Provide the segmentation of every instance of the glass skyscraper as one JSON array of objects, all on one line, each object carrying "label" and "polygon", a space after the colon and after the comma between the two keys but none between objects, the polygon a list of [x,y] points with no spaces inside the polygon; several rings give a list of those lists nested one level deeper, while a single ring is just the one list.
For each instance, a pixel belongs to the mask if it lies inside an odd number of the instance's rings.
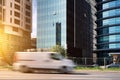
[{"label": "glass skyscraper", "polygon": [[62,46],[67,49],[68,56],[83,57],[92,57],[93,43],[93,24],[94,26],[93,20],[96,20],[94,19],[96,18],[92,19],[95,12],[91,10],[96,8],[92,7],[95,5],[94,0],[90,1],[91,0],[37,0],[37,48],[50,48],[58,44]]},{"label": "glass skyscraper", "polygon": [[[37,35],[40,35],[38,36],[37,37],[38,40],[37,47],[42,48],[50,48],[56,45],[57,44],[55,43],[60,44],[65,47],[66,47],[66,0],[37,0],[37,22],[38,20],[37,27],[38,27],[37,30]],[[61,27],[62,28],[57,28],[57,27]],[[57,35],[61,34],[60,35],[60,36]],[[56,34],[57,33],[59,34]]]},{"label": "glass skyscraper", "polygon": [[106,57],[110,54],[108,53],[120,53],[120,0],[96,0],[97,2],[97,10],[98,10],[97,14],[98,20],[96,21],[98,25],[97,30],[96,28],[97,34],[98,34],[96,38],[97,38],[97,50],[96,50],[98,54],[98,57]]}]

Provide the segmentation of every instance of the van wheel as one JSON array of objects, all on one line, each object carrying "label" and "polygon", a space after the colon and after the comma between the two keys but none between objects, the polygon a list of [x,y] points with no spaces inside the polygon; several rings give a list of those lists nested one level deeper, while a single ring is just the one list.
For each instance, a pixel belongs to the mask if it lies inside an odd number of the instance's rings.
[{"label": "van wheel", "polygon": [[66,66],[63,66],[62,68],[61,66],[60,73],[70,73],[71,72],[71,68]]},{"label": "van wheel", "polygon": [[26,66],[21,66],[20,68],[20,72],[24,73],[28,73],[31,72],[30,68],[29,68]]}]

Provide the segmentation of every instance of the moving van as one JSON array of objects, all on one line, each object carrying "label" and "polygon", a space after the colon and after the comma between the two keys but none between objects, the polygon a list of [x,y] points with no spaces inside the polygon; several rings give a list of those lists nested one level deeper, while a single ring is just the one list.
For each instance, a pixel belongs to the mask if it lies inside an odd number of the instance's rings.
[{"label": "moving van", "polygon": [[65,58],[60,54],[56,52],[16,52],[15,57],[15,62],[13,64],[13,69],[18,71],[26,73],[27,72],[33,72],[35,70],[56,70],[63,73],[68,73],[72,72],[75,66],[75,65],[72,60],[67,59]]}]

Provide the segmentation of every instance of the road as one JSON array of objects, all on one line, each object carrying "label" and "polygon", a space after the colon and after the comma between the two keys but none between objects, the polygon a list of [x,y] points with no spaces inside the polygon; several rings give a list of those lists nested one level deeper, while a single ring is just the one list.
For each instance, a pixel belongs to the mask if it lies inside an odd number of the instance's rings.
[{"label": "road", "polygon": [[0,71],[0,80],[120,80],[120,72],[106,72],[100,71],[102,72],[98,71],[75,71],[75,73],[73,74],[65,74],[51,73],[38,73],[40,72],[32,73],[23,73],[12,71],[8,71],[4,70],[6,71]]}]

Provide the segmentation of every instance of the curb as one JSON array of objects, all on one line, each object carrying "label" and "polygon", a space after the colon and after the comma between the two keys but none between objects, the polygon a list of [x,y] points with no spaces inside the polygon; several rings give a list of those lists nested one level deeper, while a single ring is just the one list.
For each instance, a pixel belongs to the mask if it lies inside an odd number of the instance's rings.
[{"label": "curb", "polygon": [[75,70],[75,72],[120,72],[120,71],[116,71],[108,70]]}]

